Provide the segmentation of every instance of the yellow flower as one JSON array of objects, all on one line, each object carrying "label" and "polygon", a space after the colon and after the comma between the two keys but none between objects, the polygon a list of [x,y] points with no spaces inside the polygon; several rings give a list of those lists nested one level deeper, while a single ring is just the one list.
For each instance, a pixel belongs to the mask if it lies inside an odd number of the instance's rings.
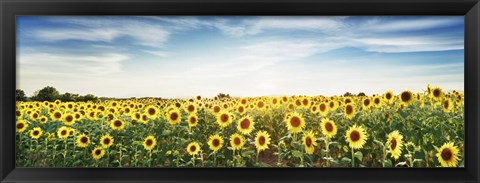
[{"label": "yellow flower", "polygon": [[188,120],[188,125],[191,127],[193,127],[197,125],[198,123],[198,117],[195,115],[189,115]]},{"label": "yellow flower", "polygon": [[401,93],[400,92],[399,98],[403,105],[408,106],[411,102],[412,104],[413,98],[414,100],[413,93],[411,91],[406,90]]},{"label": "yellow flower", "polygon": [[348,129],[345,137],[347,141],[349,144],[350,148],[355,149],[361,149],[366,142],[367,138],[368,140],[368,135],[366,134],[366,130],[362,127],[360,126],[354,125]]},{"label": "yellow flower", "polygon": [[167,112],[166,117],[168,121],[171,125],[175,125],[179,123],[180,122],[182,117],[181,118],[181,114],[179,110],[177,109],[179,108],[174,108]]},{"label": "yellow flower", "polygon": [[109,134],[102,136],[100,141],[100,145],[101,143],[102,147],[107,148],[111,146],[112,145],[113,145],[114,140],[112,136]]},{"label": "yellow flower", "polygon": [[114,119],[110,122],[110,126],[113,130],[118,131],[120,131],[124,129],[126,125],[124,124],[126,123],[119,119]]},{"label": "yellow flower", "polygon": [[291,112],[293,113],[289,113],[286,117],[286,120],[287,126],[289,133],[293,134],[301,132],[305,125],[305,122],[302,115],[296,112]]},{"label": "yellow flower", "polygon": [[236,133],[232,135],[231,134],[230,141],[230,145],[231,145],[233,150],[238,150],[242,148],[245,142],[245,141],[244,137]]},{"label": "yellow flower", "polygon": [[105,153],[105,150],[100,147],[96,147],[96,148],[92,150],[92,155],[95,160],[97,160],[103,157]]},{"label": "yellow flower", "polygon": [[345,105],[344,110],[344,114],[345,118],[350,119],[351,119],[355,116],[356,112],[356,108],[354,104],[350,103],[349,103]]},{"label": "yellow flower", "polygon": [[69,135],[69,128],[65,126],[63,126],[59,128],[57,132],[57,136],[62,139],[66,139]]},{"label": "yellow flower", "polygon": [[446,113],[450,113],[452,111],[453,107],[453,105],[450,99],[446,98],[445,98],[443,102],[442,101],[443,111]]},{"label": "yellow flower", "polygon": [[217,118],[217,122],[220,126],[220,127],[224,128],[229,126],[233,121],[233,117],[232,113],[229,112],[225,110],[223,110],[219,112],[216,117]]},{"label": "yellow flower", "polygon": [[222,148],[224,141],[217,133],[216,135],[210,136],[209,139],[208,144],[210,149],[214,151],[215,152],[216,152],[220,149]]},{"label": "yellow flower", "polygon": [[259,152],[263,151],[269,148],[268,146],[270,143],[270,135],[265,131],[258,131],[255,138],[255,145],[257,149],[258,153]]},{"label": "yellow flower", "polygon": [[315,146],[317,145],[316,140],[316,139],[313,132],[311,131],[310,131],[306,133],[302,139],[302,141],[304,145],[305,150],[307,154],[313,154]]},{"label": "yellow flower", "polygon": [[23,132],[27,129],[28,125],[28,123],[27,123],[23,120],[18,120],[16,123],[16,131],[21,133],[22,132]]},{"label": "yellow flower", "polygon": [[144,149],[147,150],[152,150],[156,144],[156,139],[152,136],[151,135],[146,138],[145,139],[143,143]]},{"label": "yellow flower", "polygon": [[329,138],[333,138],[336,134],[337,132],[337,128],[334,122],[331,120],[327,118],[326,118],[322,120],[320,125],[322,130],[322,134]]},{"label": "yellow flower", "polygon": [[247,115],[239,120],[237,125],[237,129],[244,135],[248,135],[254,128],[254,124],[255,124],[251,117]]},{"label": "yellow flower", "polygon": [[84,134],[80,134],[82,135],[77,136],[76,143],[77,146],[81,148],[84,148],[88,146],[90,142],[90,138],[86,135]]},{"label": "yellow flower", "polygon": [[200,147],[198,143],[196,142],[190,142],[192,143],[188,144],[187,148],[187,152],[191,155],[193,156],[194,155],[198,154],[200,150]]},{"label": "yellow flower", "polygon": [[388,135],[388,140],[389,150],[391,154],[391,157],[393,157],[396,159],[397,159],[401,156],[403,144],[403,137],[399,132],[398,130],[395,130]]},{"label": "yellow flower", "polygon": [[73,114],[67,114],[63,116],[63,120],[64,124],[68,126],[72,126],[75,122],[76,119],[75,118]]},{"label": "yellow flower", "polygon": [[451,143],[446,143],[439,149],[437,154],[436,155],[438,159],[438,160],[441,164],[442,167],[454,167],[458,166],[458,161],[460,160],[459,155],[459,149],[455,146],[454,146],[453,142],[449,142]]},{"label": "yellow flower", "polygon": [[38,127],[36,127],[31,130],[30,131],[30,137],[36,139],[40,138],[43,133],[42,129]]},{"label": "yellow flower", "polygon": [[159,109],[155,106],[154,105],[150,105],[145,108],[145,112],[148,118],[150,119],[154,119],[158,117],[159,113]]}]

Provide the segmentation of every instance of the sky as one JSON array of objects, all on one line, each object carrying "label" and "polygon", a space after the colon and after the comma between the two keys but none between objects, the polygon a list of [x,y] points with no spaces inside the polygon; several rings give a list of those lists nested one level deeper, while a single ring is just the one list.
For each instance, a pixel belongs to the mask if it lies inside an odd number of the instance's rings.
[{"label": "sky", "polygon": [[445,90],[464,91],[464,16],[459,16],[17,16],[17,88],[24,90],[28,96],[46,86],[53,86],[62,93],[92,94],[104,97],[145,97],[184,98],[196,96],[212,97],[220,93],[241,97],[295,95],[342,95],[346,92],[356,93],[363,92],[368,95],[381,94],[388,90],[398,93],[404,90],[419,92],[425,89],[427,84],[441,87]]}]

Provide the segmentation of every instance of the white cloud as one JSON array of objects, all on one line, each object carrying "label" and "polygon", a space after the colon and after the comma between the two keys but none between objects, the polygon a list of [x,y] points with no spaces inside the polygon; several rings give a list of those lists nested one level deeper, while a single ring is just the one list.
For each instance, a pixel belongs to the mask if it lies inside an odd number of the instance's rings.
[{"label": "white cloud", "polygon": [[409,31],[429,29],[435,28],[439,28],[453,25],[461,23],[457,17],[435,17],[431,18],[422,18],[403,20],[397,20],[389,22],[376,21],[370,22],[372,23],[367,25],[362,28],[372,31],[386,32],[403,31]]}]

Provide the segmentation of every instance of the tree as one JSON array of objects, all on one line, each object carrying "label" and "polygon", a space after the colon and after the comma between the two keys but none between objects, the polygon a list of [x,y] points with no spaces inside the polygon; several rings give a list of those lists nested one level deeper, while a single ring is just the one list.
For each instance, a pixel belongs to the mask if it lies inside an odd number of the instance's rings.
[{"label": "tree", "polygon": [[49,86],[47,86],[42,89],[37,91],[36,91],[32,97],[32,100],[37,101],[48,101],[52,102],[57,99],[59,99],[60,95],[58,90],[53,87]]},{"label": "tree", "polygon": [[60,95],[59,99],[64,102],[74,102],[78,100],[79,94],[74,94],[70,93],[66,92],[68,93],[62,94]]},{"label": "tree", "polygon": [[78,97],[77,101],[97,101],[100,99],[96,96],[91,94],[86,94],[88,95]]},{"label": "tree", "polygon": [[20,89],[16,89],[15,97],[16,101],[27,101],[28,97],[27,99],[27,96],[26,96],[24,91]]},{"label": "tree", "polygon": [[352,93],[348,92],[347,91],[344,95],[345,97],[348,96],[354,96]]},{"label": "tree", "polygon": [[363,92],[361,92],[356,96],[365,96],[367,95]]}]

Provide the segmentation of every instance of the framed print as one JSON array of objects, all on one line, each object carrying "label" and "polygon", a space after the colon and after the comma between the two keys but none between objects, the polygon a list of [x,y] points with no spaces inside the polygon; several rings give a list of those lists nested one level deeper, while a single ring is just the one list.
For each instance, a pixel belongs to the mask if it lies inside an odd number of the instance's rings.
[{"label": "framed print", "polygon": [[191,181],[293,181],[362,182],[375,180],[409,182],[478,182],[478,104],[479,1],[362,1],[244,1],[99,1],[2,1],[1,124],[1,182],[84,181],[178,182]]}]

